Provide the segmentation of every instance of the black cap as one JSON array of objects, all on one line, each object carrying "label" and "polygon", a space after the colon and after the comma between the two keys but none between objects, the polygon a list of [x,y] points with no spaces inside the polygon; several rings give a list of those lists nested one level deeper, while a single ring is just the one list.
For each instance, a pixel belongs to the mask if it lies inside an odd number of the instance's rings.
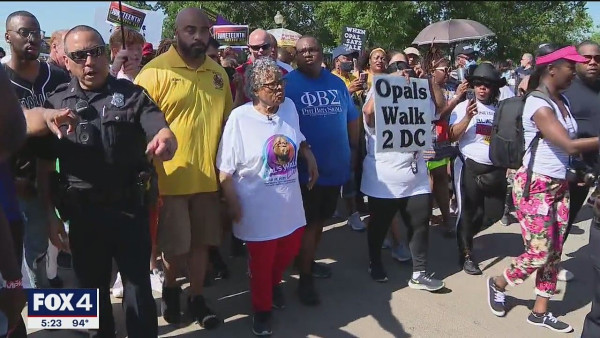
[{"label": "black cap", "polygon": [[466,77],[467,81],[471,82],[474,80],[483,80],[494,84],[498,86],[498,88],[502,87],[506,85],[506,79],[502,77],[500,73],[492,64],[488,63],[482,63],[475,68],[471,75]]},{"label": "black cap", "polygon": [[464,44],[458,44],[455,49],[454,53],[455,57],[461,54],[466,55],[471,55],[475,57],[478,55],[478,52],[474,50],[473,46],[470,44],[466,44],[462,43]]}]

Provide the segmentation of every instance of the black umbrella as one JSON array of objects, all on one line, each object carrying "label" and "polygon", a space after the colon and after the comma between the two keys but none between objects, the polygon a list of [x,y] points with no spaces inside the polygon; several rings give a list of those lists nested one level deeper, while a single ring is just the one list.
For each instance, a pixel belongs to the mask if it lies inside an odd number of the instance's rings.
[{"label": "black umbrella", "polygon": [[451,44],[468,40],[476,40],[495,35],[491,30],[482,24],[476,21],[464,19],[451,19],[449,20],[437,22],[430,25],[423,29],[412,42],[413,45],[447,44]]}]

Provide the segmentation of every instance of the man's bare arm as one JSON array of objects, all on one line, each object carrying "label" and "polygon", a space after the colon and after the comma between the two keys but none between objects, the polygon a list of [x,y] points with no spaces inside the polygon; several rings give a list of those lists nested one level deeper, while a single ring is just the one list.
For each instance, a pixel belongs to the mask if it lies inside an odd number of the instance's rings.
[{"label": "man's bare arm", "polygon": [[26,139],[26,121],[21,106],[3,67],[0,67],[0,88],[4,88],[0,92],[0,124],[0,160],[5,159],[20,148]]}]

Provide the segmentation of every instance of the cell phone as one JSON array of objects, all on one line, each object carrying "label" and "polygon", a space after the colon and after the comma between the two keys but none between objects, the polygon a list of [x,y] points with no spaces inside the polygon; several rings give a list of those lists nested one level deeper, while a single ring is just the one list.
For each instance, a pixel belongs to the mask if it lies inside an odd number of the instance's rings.
[{"label": "cell phone", "polygon": [[466,99],[469,101],[474,101],[475,97],[475,94],[473,89],[467,89],[466,94]]},{"label": "cell phone", "polygon": [[364,73],[360,73],[359,77],[360,81],[364,83],[365,82],[367,81],[368,74],[363,72]]}]

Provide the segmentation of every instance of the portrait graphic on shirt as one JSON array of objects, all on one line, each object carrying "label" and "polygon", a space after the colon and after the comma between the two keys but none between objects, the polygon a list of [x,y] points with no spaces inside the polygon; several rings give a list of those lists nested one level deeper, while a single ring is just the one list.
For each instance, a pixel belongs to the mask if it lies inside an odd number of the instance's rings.
[{"label": "portrait graphic on shirt", "polygon": [[484,110],[479,107],[478,106],[479,112],[475,117],[476,122],[475,127],[475,134],[483,136],[483,142],[488,145],[490,144],[493,122],[494,113],[490,110]]},{"label": "portrait graphic on shirt", "polygon": [[265,143],[263,150],[263,173],[262,177],[267,185],[278,185],[287,183],[295,179],[293,176],[296,172],[297,168],[296,154],[297,146],[289,137],[281,134],[277,134],[270,137]]}]

